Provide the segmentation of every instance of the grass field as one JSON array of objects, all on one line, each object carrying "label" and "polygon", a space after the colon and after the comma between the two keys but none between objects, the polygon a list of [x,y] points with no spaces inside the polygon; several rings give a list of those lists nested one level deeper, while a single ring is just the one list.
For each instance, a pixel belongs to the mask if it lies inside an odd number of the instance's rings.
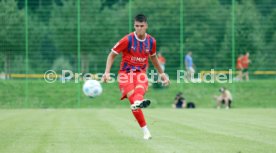
[{"label": "grass field", "polygon": [[207,109],[185,110],[161,109],[145,109],[145,114],[154,139],[147,141],[142,139],[142,131],[140,130],[129,109],[26,109],[0,110],[0,153],[14,153],[18,152],[23,153],[187,153],[276,153],[276,109],[239,109],[225,110]]},{"label": "grass field", "polygon": [[[83,95],[81,87],[83,82],[77,84],[73,82],[68,82],[64,84],[58,82],[51,84],[47,83],[43,80],[29,80],[27,87],[25,80],[0,80],[0,108],[129,108],[129,103],[126,99],[124,102],[120,102],[120,93],[117,83],[109,84],[103,84],[103,94],[97,98],[91,99]],[[236,108],[276,108],[276,103],[274,102],[276,99],[276,80],[253,80],[249,82],[240,82],[221,84],[216,83],[212,84],[204,83],[197,84],[187,83],[178,84],[173,79],[169,88],[163,89],[153,89],[151,86],[145,97],[152,100],[151,108],[170,108],[176,94],[180,91],[182,91],[187,101],[192,101],[196,104],[198,108],[215,108],[215,103],[213,99],[213,95],[219,95],[218,89],[223,86],[228,87],[232,93],[234,98],[233,107]]]}]

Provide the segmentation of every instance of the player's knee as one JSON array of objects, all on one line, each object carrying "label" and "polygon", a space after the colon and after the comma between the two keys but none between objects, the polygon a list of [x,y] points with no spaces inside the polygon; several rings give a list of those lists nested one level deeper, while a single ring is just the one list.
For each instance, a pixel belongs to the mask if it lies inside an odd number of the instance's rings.
[{"label": "player's knee", "polygon": [[134,94],[134,90],[132,90],[127,93],[127,97],[129,97]]},{"label": "player's knee", "polygon": [[143,96],[145,94],[146,90],[144,87],[145,86],[137,86],[135,89],[135,94]]},{"label": "player's knee", "polygon": [[145,87],[141,85],[137,85],[135,88],[135,90],[144,90],[145,92]]},{"label": "player's knee", "polygon": [[143,90],[143,92],[147,92],[148,88],[142,85],[139,85],[135,87],[135,90],[141,90],[139,91]]}]

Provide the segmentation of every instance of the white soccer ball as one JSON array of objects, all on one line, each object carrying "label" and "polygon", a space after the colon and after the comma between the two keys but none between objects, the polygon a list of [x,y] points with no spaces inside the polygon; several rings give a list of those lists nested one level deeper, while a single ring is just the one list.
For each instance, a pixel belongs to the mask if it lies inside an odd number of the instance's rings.
[{"label": "white soccer ball", "polygon": [[95,80],[88,80],[84,83],[83,87],[83,91],[86,96],[90,97],[94,97],[98,96],[102,93],[102,89],[103,90],[101,85],[99,81]]}]

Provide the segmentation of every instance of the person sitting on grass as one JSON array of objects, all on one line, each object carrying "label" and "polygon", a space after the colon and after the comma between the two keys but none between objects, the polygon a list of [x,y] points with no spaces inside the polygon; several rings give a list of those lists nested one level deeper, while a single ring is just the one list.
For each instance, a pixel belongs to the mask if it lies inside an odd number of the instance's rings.
[{"label": "person sitting on grass", "polygon": [[217,108],[220,109],[222,104],[224,104],[226,109],[229,109],[231,106],[232,100],[232,96],[229,90],[224,87],[223,87],[219,89],[219,92],[222,93],[218,96],[214,96],[215,99],[217,104]]},{"label": "person sitting on grass", "polygon": [[186,108],[186,101],[184,97],[183,98],[183,93],[181,92],[179,92],[176,96],[173,103],[172,107],[175,108]]}]

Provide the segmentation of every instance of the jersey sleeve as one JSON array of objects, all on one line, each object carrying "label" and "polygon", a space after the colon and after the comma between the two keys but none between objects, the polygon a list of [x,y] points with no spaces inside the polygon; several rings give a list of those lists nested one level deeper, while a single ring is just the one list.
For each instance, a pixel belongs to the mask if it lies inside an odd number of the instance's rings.
[{"label": "jersey sleeve", "polygon": [[157,40],[153,39],[153,44],[152,49],[150,55],[151,56],[157,55],[156,54],[156,41]]},{"label": "jersey sleeve", "polygon": [[116,54],[119,54],[128,47],[128,37],[126,36],[124,37],[120,40],[120,41],[115,44],[115,46],[110,50]]}]

